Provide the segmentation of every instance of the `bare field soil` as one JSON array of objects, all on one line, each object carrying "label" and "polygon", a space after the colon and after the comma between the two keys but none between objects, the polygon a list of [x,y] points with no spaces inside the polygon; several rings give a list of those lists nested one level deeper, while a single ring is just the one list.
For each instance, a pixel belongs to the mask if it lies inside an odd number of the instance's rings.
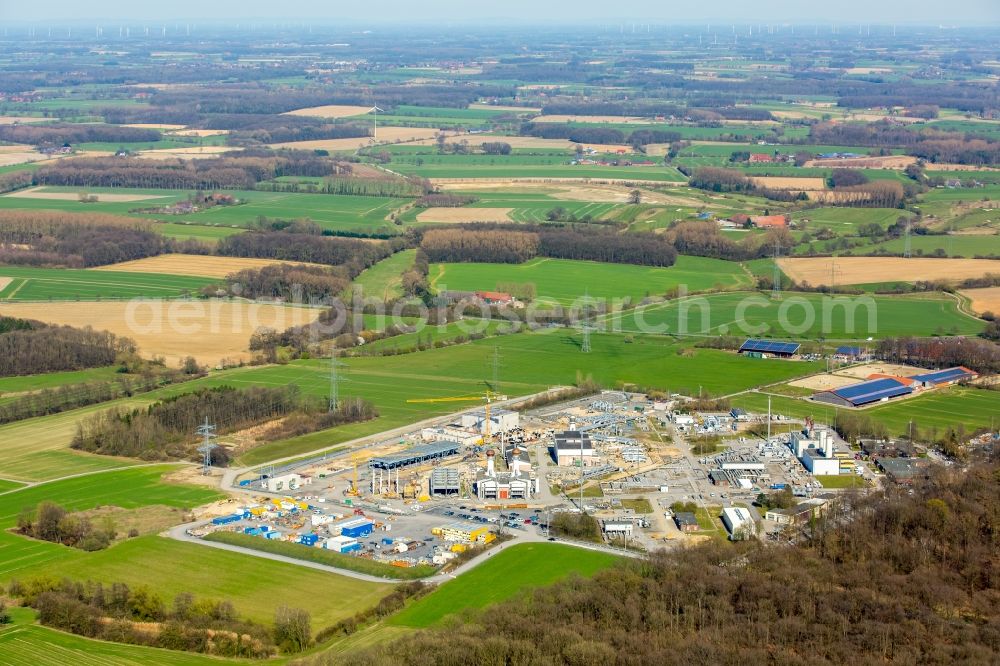
[{"label": "bare field soil", "polygon": [[168,365],[176,367],[185,357],[192,356],[203,364],[214,366],[225,361],[232,364],[250,359],[249,338],[258,328],[267,327],[280,331],[293,326],[301,326],[315,321],[321,309],[222,300],[177,301],[137,300],[126,302],[91,302],[17,303],[0,305],[0,315],[39,320],[47,323],[105,330],[134,340],[145,357],[163,357]]},{"label": "bare field soil", "polygon": [[46,156],[36,152],[23,151],[0,152],[0,167],[13,166],[26,163],[46,160]]},{"label": "bare field soil", "polygon": [[327,118],[341,118],[355,116],[367,113],[372,109],[370,107],[351,105],[323,105],[325,106],[310,107],[287,112],[282,115],[308,116]]},{"label": "bare field soil", "polygon": [[[474,181],[466,181],[447,184],[445,189],[449,191],[502,192],[512,191],[542,194],[561,200],[603,203],[628,203],[630,192],[637,188],[620,185],[591,183],[576,184],[566,183],[527,182],[506,180],[478,179]],[[665,194],[658,191],[642,190],[642,202],[650,204],[673,205],[699,207],[705,202],[692,198]],[[577,178],[576,183],[582,182]]]},{"label": "bare field soil", "polygon": [[958,292],[971,300],[971,307],[976,313],[991,312],[995,313],[1000,312],[1000,287],[983,288],[963,290]]},{"label": "bare field soil", "polygon": [[427,209],[417,215],[417,220],[421,222],[442,223],[487,222],[511,222],[509,214],[513,208],[471,208],[438,207]]},{"label": "bare field soil", "polygon": [[962,164],[940,163],[929,163],[926,168],[931,171],[997,171],[997,168]]},{"label": "bare field soil", "polygon": [[858,379],[866,379],[873,374],[883,374],[895,376],[906,377],[926,372],[926,369],[900,364],[874,362],[857,366],[841,369],[836,372],[837,375]]},{"label": "bare field soil", "polygon": [[12,282],[13,278],[7,277],[0,277],[0,293]]},{"label": "bare field soil", "polygon": [[777,259],[781,268],[795,282],[807,282],[811,285],[829,285],[831,281],[831,271],[835,269],[836,284],[867,284],[885,282],[929,280],[953,281],[993,274],[1000,274],[1000,261],[981,259],[919,258],[884,257],[817,257],[813,258],[785,258]]},{"label": "bare field soil", "polygon": [[220,278],[245,269],[255,269],[277,264],[301,264],[301,262],[295,262],[267,259],[176,254],[164,254],[153,257],[96,267],[89,270],[143,273]]},{"label": "bare field soil", "polygon": [[227,146],[195,146],[187,148],[162,149],[143,151],[139,152],[137,156],[147,159],[187,159],[214,158],[221,154],[241,150],[240,148]]},{"label": "bare field soil", "polygon": [[525,107],[501,105],[494,105],[488,104],[474,103],[469,105],[468,109],[482,110],[507,111],[517,113],[527,113],[538,114],[541,112],[541,108],[537,107]]},{"label": "bare field soil", "polygon": [[[314,150],[318,149],[332,151],[355,150],[372,145],[370,137],[358,137],[356,138],[326,139],[279,143],[270,145],[276,148],[287,148],[305,150]],[[377,144],[428,141],[428,145],[435,143],[439,130],[431,128],[413,128],[388,126],[384,127],[379,126]]]},{"label": "bare field soil", "polygon": [[903,169],[917,161],[915,157],[902,155],[902,156],[872,157],[833,159],[816,159],[805,162],[803,166],[807,168],[853,168],[876,169]]},{"label": "bare field soil", "polygon": [[796,190],[803,191],[824,190],[826,186],[826,181],[822,178],[808,177],[781,177],[770,176],[766,177],[752,177],[751,179],[755,185],[769,189],[782,190]]},{"label": "bare field soil", "polygon": [[34,123],[47,121],[52,119],[39,117],[15,116],[0,116],[0,125],[3,125],[19,123]]},{"label": "bare field soil", "polygon": [[550,115],[540,115],[532,118],[532,122],[541,122],[564,123],[570,122],[579,123],[604,123],[627,124],[650,124],[654,122],[653,120],[646,118],[634,116],[586,115],[568,115],[552,114]]},{"label": "bare field soil", "polygon": [[179,136],[193,136],[200,137],[215,136],[229,134],[230,130],[226,129],[188,129],[181,128],[169,132],[170,135]]},{"label": "bare field soil", "polygon": [[[577,144],[565,139],[548,139],[537,137],[515,136],[498,136],[478,135],[477,140],[481,140],[479,145],[484,142],[501,142],[509,144],[513,148],[526,148],[574,150],[581,145],[585,148],[591,148],[600,152],[614,153],[621,150],[631,153],[633,149],[628,146],[615,144]],[[428,145],[434,144],[431,140]],[[469,143],[475,145],[473,141]]]},{"label": "bare field soil", "polygon": [[838,388],[852,384],[857,382],[857,378],[853,377],[828,374],[823,374],[792,381],[787,383],[791,386],[809,389],[819,391],[824,391]]},{"label": "bare field soil", "polygon": [[176,124],[156,123],[128,123],[121,126],[142,129],[156,129],[166,131],[183,130],[187,125]]},{"label": "bare field soil", "polygon": [[[79,192],[47,192],[44,187],[35,187],[3,195],[8,198],[23,198],[64,201],[79,201]],[[153,195],[133,194],[101,193],[96,195],[100,202],[123,203],[142,201],[153,199],[165,198],[165,196]],[[80,192],[85,192],[88,188],[80,188]]]}]

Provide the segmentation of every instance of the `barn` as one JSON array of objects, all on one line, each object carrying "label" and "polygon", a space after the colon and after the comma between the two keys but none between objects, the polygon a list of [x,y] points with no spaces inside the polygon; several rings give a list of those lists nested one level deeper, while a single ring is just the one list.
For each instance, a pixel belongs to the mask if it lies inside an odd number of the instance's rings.
[{"label": "barn", "polygon": [[741,346],[738,353],[748,356],[760,358],[778,357],[779,358],[792,358],[797,352],[800,347],[799,343],[791,342],[755,339],[747,339]]},{"label": "barn", "polygon": [[913,392],[913,386],[894,378],[885,377],[866,381],[815,394],[812,398],[815,401],[845,407],[857,407],[906,395]]},{"label": "barn", "polygon": [[978,377],[978,373],[961,366],[915,375],[909,378],[925,388],[931,388],[949,385],[964,381],[969,381]]}]

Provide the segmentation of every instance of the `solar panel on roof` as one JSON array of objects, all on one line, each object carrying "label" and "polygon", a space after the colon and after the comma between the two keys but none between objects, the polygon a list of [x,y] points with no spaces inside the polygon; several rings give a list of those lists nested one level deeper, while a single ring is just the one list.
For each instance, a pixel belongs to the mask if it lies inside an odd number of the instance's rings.
[{"label": "solar panel on roof", "polygon": [[749,339],[741,345],[740,351],[749,351],[773,353],[781,353],[794,354],[801,345],[798,343],[777,341],[754,339]]},{"label": "solar panel on roof", "polygon": [[920,382],[939,383],[948,381],[952,381],[966,377],[971,377],[972,373],[960,367],[951,368],[922,374],[913,376],[912,379]]},{"label": "solar panel on roof", "polygon": [[912,387],[890,378],[883,378],[846,386],[830,391],[834,394],[856,405],[865,404],[886,398],[890,398],[911,393]]}]

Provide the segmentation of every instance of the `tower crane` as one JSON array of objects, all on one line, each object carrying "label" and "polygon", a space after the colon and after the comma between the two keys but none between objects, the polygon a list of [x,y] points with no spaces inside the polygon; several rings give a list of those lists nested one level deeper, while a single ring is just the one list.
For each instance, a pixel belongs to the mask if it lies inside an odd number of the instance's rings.
[{"label": "tower crane", "polygon": [[506,396],[487,390],[483,395],[463,396],[456,396],[432,398],[408,399],[407,403],[423,403],[484,401],[485,418],[483,438],[483,443],[488,443],[491,439],[491,420],[490,415],[491,403],[498,400],[505,400]]}]

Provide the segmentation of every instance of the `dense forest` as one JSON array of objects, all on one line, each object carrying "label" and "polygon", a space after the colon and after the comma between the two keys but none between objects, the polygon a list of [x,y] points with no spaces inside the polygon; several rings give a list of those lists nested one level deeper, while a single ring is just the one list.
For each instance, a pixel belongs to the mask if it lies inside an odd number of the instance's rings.
[{"label": "dense forest", "polygon": [[132,218],[94,213],[78,214],[41,210],[0,210],[0,263],[39,266],[58,266],[76,268],[99,266],[153,256],[168,250],[198,252],[200,247],[195,243],[174,243],[151,229],[150,223]]},{"label": "dense forest", "polygon": [[505,603],[459,619],[442,628],[409,634],[393,643],[358,653],[314,656],[309,666],[332,664],[375,666],[403,663],[421,666],[483,663],[606,666],[715,664],[870,665],[890,663],[994,665],[1000,648],[1000,578],[997,574],[1000,549],[1000,468],[995,461],[978,460],[966,469],[938,467],[929,480],[918,479],[912,491],[893,485],[863,500],[847,495],[838,509],[804,528],[800,544],[772,546],[751,542],[738,546],[717,543],[654,553],[644,560],[624,562],[589,579],[575,578],[536,591],[525,599]]},{"label": "dense forest", "polygon": [[120,338],[108,332],[60,326],[47,325],[40,322],[27,322],[0,316],[0,376],[15,376],[101,367],[112,365],[121,354],[134,354],[136,350],[133,342],[126,338]]},{"label": "dense forest", "polygon": [[670,266],[676,261],[677,253],[670,243],[661,235],[646,233],[621,234],[613,230],[578,227],[481,224],[475,226],[463,225],[440,229],[430,229],[423,233],[420,246],[429,261],[463,262],[521,263],[537,256],[565,259],[587,260],[617,263],[656,266]]}]

